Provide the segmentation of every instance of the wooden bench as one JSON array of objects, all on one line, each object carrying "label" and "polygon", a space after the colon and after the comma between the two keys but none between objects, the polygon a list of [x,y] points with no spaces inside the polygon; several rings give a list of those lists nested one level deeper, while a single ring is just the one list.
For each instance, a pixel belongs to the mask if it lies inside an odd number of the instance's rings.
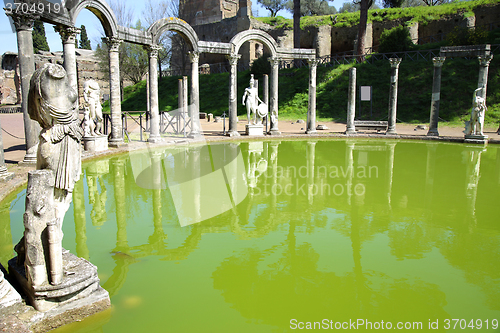
[{"label": "wooden bench", "polygon": [[370,130],[383,131],[387,130],[388,125],[388,121],[369,121],[355,120],[354,123],[356,130]]}]

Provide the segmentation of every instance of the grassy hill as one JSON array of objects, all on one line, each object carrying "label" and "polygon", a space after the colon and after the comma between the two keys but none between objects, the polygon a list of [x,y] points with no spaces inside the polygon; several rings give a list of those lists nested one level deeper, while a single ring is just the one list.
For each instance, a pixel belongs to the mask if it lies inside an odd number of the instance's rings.
[{"label": "grassy hill", "polygon": [[[469,117],[473,91],[477,86],[479,66],[477,59],[470,60],[458,58],[446,60],[442,70],[440,117],[454,124],[460,124]],[[433,73],[433,66],[431,61],[404,61],[400,64],[398,94],[398,120],[409,123],[429,123],[429,118]],[[341,65],[336,67],[318,67],[317,78],[317,116],[321,119],[345,122],[346,118],[348,82],[348,69],[354,65]],[[280,70],[279,85],[279,111],[281,119],[306,119],[308,100],[308,68]],[[390,65],[388,60],[382,60],[372,64],[366,63],[355,65],[357,69],[357,85],[371,85],[373,89],[373,119],[378,120],[387,116],[389,97]],[[228,95],[229,73],[200,75],[200,111],[219,115],[228,110]],[[500,121],[500,57],[493,57],[489,70],[486,123],[497,126]],[[159,84],[159,98],[160,110],[169,111],[177,108],[177,90],[179,77],[165,77]],[[146,110],[146,83],[142,81],[136,85],[125,88],[122,110],[127,111]],[[241,98],[250,78],[250,71],[238,72],[238,115],[246,114],[245,108],[241,103]],[[370,102],[362,102],[363,118],[367,119]]]},{"label": "grassy hill", "polygon": [[[373,9],[368,11],[368,22],[379,21],[387,21],[399,19],[409,19],[408,25],[414,22],[425,24],[431,21],[439,19],[448,15],[460,13],[465,17],[474,15],[474,9],[480,6],[498,4],[498,0],[477,0],[473,1],[457,1],[450,3],[437,6],[423,6],[400,8]],[[331,25],[337,27],[345,27],[354,26],[359,23],[359,12],[346,12],[335,14],[336,18],[335,24],[332,22],[331,15],[319,16],[306,16],[301,18],[300,23],[302,29],[307,26],[314,26]],[[264,23],[279,27],[284,27],[293,28],[293,20],[279,16],[274,18],[268,17],[258,17],[256,19]]]}]

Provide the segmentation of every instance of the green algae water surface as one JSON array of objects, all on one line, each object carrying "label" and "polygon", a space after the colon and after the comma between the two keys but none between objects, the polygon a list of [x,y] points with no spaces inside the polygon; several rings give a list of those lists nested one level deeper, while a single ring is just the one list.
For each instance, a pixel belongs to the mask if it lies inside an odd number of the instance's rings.
[{"label": "green algae water surface", "polygon": [[[483,147],[430,142],[345,140],[244,142],[147,151],[139,158],[133,154],[83,164],[84,175],[76,185],[72,205],[64,220],[64,247],[97,265],[102,286],[109,292],[113,306],[111,310],[57,330],[64,332],[286,332],[309,329],[378,331],[385,328],[415,331],[498,331],[500,318],[500,146]],[[13,255],[13,246],[22,237],[25,191],[4,204],[0,212],[1,261],[4,266]]]}]

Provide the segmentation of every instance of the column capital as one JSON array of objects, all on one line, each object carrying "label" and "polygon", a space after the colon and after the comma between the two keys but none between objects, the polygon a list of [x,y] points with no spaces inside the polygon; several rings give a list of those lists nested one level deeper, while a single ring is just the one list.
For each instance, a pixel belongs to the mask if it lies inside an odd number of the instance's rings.
[{"label": "column capital", "polygon": [[105,42],[108,46],[110,52],[117,52],[119,51],[119,47],[123,40],[115,37],[105,37],[101,39]]},{"label": "column capital", "polygon": [[144,48],[148,53],[148,56],[151,58],[157,58],[159,51],[163,48],[159,45],[145,45]]},{"label": "column capital", "polygon": [[273,69],[277,69],[281,60],[279,57],[269,57],[268,60],[271,64],[271,66]]},{"label": "column capital", "polygon": [[82,29],[71,26],[57,25],[58,26],[54,26],[54,28],[55,32],[59,33],[61,37],[63,44],[75,44],[76,42],[76,36],[82,31],[80,30]]},{"label": "column capital", "polygon": [[446,57],[433,57],[433,60],[432,58],[435,67],[442,67],[445,61]]},{"label": "column capital", "polygon": [[393,68],[397,68],[395,69],[399,68],[399,66],[401,62],[402,59],[400,58],[389,58],[390,64],[392,69]]},{"label": "column capital", "polygon": [[238,61],[241,57],[241,55],[239,54],[229,54],[231,55],[226,55],[227,59],[228,59],[231,66],[236,66]]},{"label": "column capital", "polygon": [[6,15],[12,18],[16,31],[25,31],[29,30],[30,32],[33,28],[34,24],[34,22],[40,18],[40,14],[26,13],[17,13],[12,10],[3,9],[6,11]]},{"label": "column capital", "polygon": [[191,51],[189,52],[188,53],[191,63],[197,63],[199,62],[200,52]]},{"label": "column capital", "polygon": [[313,68],[314,67],[318,67],[316,66],[320,63],[321,59],[315,58],[313,59],[307,59],[309,66],[309,67]]},{"label": "column capital", "polygon": [[489,66],[491,59],[492,61],[493,55],[494,54],[489,54],[491,55],[479,56],[478,57],[478,58],[480,66],[487,67]]}]

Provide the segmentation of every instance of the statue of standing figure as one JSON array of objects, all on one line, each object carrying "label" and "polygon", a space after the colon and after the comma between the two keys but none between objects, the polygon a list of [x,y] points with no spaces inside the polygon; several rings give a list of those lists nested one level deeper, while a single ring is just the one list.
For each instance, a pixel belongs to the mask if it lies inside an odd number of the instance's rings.
[{"label": "statue of standing figure", "polygon": [[[62,66],[54,64],[45,64],[45,66],[35,71],[31,79],[28,100],[28,111],[30,118],[38,122],[42,128],[39,140],[37,163],[37,170],[29,172],[26,200],[26,211],[24,215],[24,236],[16,247],[18,254],[18,264],[24,263],[28,284],[35,288],[50,284],[55,285],[61,284],[64,277],[62,253],[62,225],[64,216],[70,205],[75,182],[79,179],[81,172],[81,141],[83,134],[77,111],[77,92],[70,86],[66,72]],[[38,309],[44,309],[41,305]]]},{"label": "statue of standing figure", "polygon": [[472,106],[471,117],[470,121],[466,121],[465,128],[465,132],[464,130],[465,135],[475,135],[484,136],[483,132],[485,112],[487,111],[485,100],[482,96],[478,95],[479,91],[480,91],[484,88],[482,86],[474,91],[473,100]]},{"label": "statue of standing figure", "polygon": [[102,126],[103,122],[102,107],[100,101],[100,88],[98,84],[95,80],[87,80],[84,84],[83,90],[85,104],[84,105],[85,109],[84,122],[84,136],[95,136],[102,135]]},{"label": "statue of standing figure", "polygon": [[[246,106],[248,123],[253,125],[262,123],[262,119],[266,116],[268,112],[268,108],[266,104],[258,97],[258,90],[255,86],[254,74],[251,74],[250,85],[247,89],[246,87],[242,100],[242,104]],[[251,122],[251,114],[255,115],[254,116],[253,122]],[[261,103],[259,106],[259,102]]]}]

